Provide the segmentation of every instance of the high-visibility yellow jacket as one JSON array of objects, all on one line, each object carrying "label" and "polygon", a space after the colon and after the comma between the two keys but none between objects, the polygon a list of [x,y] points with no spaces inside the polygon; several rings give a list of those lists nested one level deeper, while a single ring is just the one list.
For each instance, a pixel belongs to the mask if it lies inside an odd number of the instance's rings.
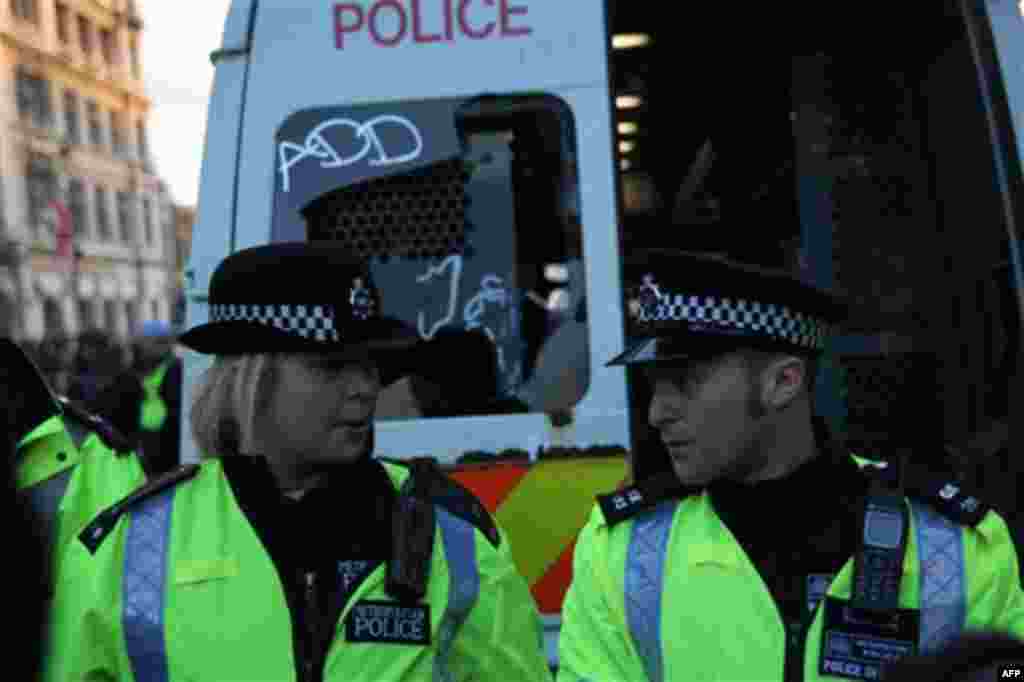
[{"label": "high-visibility yellow jacket", "polygon": [[[181,472],[154,481],[125,506],[121,516],[102,515],[83,533],[85,538],[104,536],[92,555],[84,543],[75,543],[63,566],[52,615],[52,633],[44,680],[92,680],[258,682],[314,679],[307,661],[300,660],[286,596],[272,560],[235,499],[220,461],[212,458],[191,471],[191,479]],[[398,601],[385,590],[386,564],[379,566],[355,589],[335,623],[322,679],[349,682],[399,680],[550,680],[539,617],[526,583],[514,567],[506,537],[495,545],[478,527],[436,504],[436,531],[425,598],[418,602]],[[344,522],[310,529],[309,542],[344,541]],[[399,490],[410,472],[402,465],[384,464],[394,486]]]},{"label": "high-visibility yellow jacket", "polygon": [[73,539],[97,513],[130,493],[144,482],[146,477],[140,462],[133,453],[115,450],[96,432],[89,430],[72,415],[50,417],[22,439],[18,445],[16,468],[17,487],[33,507],[37,518],[44,527],[43,534],[50,547],[51,571],[56,574],[56,565]]},{"label": "high-visibility yellow jacket", "polygon": [[[757,570],[713,508],[708,492],[668,501],[617,524],[609,523],[601,509],[596,507],[575,548],[573,581],[564,604],[558,682],[605,682],[719,680],[783,680],[788,634],[774,601]],[[1024,638],[1024,599],[1018,569],[1018,558],[1004,520],[992,510],[975,526],[959,524],[918,499],[907,498],[910,526],[899,595],[900,608],[920,610],[919,652],[932,652],[964,629],[1002,630]],[[821,671],[823,600],[818,605],[803,643],[802,669],[796,680],[843,679]],[[852,597],[852,558],[832,580],[826,595],[846,602]],[[852,678],[870,679],[872,670],[857,670]]]},{"label": "high-visibility yellow jacket", "polygon": [[168,407],[161,394],[161,389],[167,374],[174,360],[169,360],[162,363],[142,380],[143,398],[140,404],[139,423],[139,428],[145,431],[156,432],[161,430],[169,417]]}]

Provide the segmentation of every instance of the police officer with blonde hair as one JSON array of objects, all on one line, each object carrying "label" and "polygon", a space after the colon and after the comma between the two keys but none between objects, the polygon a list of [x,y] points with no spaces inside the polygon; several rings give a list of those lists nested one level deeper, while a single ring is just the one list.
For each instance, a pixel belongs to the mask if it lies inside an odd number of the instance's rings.
[{"label": "police officer with blonde hair", "polygon": [[339,247],[283,242],[241,251],[221,262],[213,276],[209,292],[210,321],[184,333],[181,344],[216,357],[191,405],[192,428],[204,460],[166,475],[99,515],[85,531],[66,561],[54,615],[54,633],[45,680],[132,680],[136,682],[290,680],[539,680],[551,677],[542,648],[539,617],[526,583],[512,563],[508,542],[477,500],[425,460],[401,465],[374,459],[374,411],[380,389],[411,370],[424,353],[417,336],[402,323],[381,315],[381,298],[367,269]]},{"label": "police officer with blonde hair", "polygon": [[[852,456],[812,412],[812,389],[818,357],[847,312],[841,301],[790,276],[672,250],[635,253],[625,267],[629,345],[610,365],[640,365],[654,392],[647,417],[660,442],[633,455],[634,484],[600,499],[575,548],[573,580],[563,610],[559,681],[618,681],[883,679],[887,665],[911,655],[934,652],[962,631],[979,629],[1024,634],[1024,601],[1016,552],[1003,519],[947,473]],[[888,453],[858,453],[885,461]]]}]

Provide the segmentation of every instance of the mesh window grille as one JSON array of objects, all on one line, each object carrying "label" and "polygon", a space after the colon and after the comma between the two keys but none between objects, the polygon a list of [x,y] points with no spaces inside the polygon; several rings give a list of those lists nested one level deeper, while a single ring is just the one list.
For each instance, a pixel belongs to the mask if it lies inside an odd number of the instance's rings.
[{"label": "mesh window grille", "polygon": [[466,193],[468,174],[461,159],[439,163],[419,171],[381,179],[338,190],[316,202],[307,212],[310,240],[336,242],[346,246],[361,257],[386,259],[391,256],[413,259],[443,258],[453,253],[466,253],[467,211],[470,200]]}]

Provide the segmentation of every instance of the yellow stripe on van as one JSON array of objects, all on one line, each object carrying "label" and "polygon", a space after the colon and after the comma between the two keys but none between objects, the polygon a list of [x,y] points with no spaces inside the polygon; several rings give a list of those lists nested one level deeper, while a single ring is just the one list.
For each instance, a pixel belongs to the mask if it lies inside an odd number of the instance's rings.
[{"label": "yellow stripe on van", "polygon": [[532,467],[500,505],[495,514],[496,518],[511,539],[513,558],[520,572],[531,585],[543,576],[575,538],[585,523],[595,502],[595,495],[615,490],[626,476],[627,464],[624,458],[573,459],[541,461]]}]

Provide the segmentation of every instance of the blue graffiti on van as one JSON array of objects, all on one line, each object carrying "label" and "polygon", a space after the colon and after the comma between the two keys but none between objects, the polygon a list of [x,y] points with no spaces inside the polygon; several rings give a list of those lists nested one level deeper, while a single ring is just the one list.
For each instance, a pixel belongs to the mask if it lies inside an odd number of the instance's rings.
[{"label": "blue graffiti on van", "polygon": [[504,309],[509,306],[509,296],[502,278],[494,274],[488,274],[481,278],[481,289],[465,304],[463,317],[466,330],[479,329],[495,344],[498,366],[503,374],[507,371],[503,347],[498,338],[508,335],[508,329],[500,329],[496,332],[492,327],[483,320],[489,304]]},{"label": "blue graffiti on van", "polygon": [[440,277],[447,269],[451,272],[449,297],[446,315],[434,323],[428,332],[425,328],[424,315],[423,311],[418,311],[417,324],[419,335],[425,340],[430,340],[435,336],[438,330],[451,323],[455,316],[456,305],[459,297],[459,289],[463,263],[461,255],[455,254],[447,258],[438,265],[429,267],[426,273],[415,278],[418,284],[427,284],[436,277]]},{"label": "blue graffiti on van", "polygon": [[[513,387],[519,384],[522,368],[520,362],[510,367],[504,346],[506,339],[516,332],[508,320],[511,296],[503,278],[495,273],[486,273],[481,276],[479,290],[463,304],[461,324],[465,330],[479,330],[487,336],[495,346],[497,364],[506,386]],[[464,263],[462,254],[452,254],[436,265],[429,266],[424,273],[416,277],[416,283],[426,285],[448,274],[448,295],[444,314],[428,325],[427,316],[423,310],[417,311],[417,330],[422,339],[431,340],[440,329],[456,321]]]}]

